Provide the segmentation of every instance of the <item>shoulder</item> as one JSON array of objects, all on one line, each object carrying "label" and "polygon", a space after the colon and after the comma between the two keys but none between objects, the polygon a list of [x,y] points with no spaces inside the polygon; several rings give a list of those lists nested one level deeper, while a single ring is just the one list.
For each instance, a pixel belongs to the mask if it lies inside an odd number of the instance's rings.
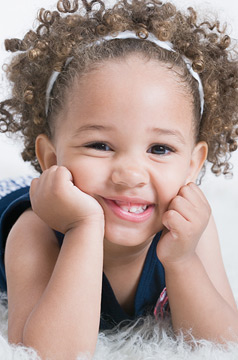
[{"label": "shoulder", "polygon": [[40,257],[41,253],[45,252],[52,248],[60,249],[59,248],[58,242],[55,234],[53,230],[48,227],[31,209],[28,209],[22,213],[11,229],[8,236],[6,246],[5,258],[6,268],[11,262],[12,256],[18,255],[23,253],[26,259],[28,257],[35,256]]},{"label": "shoulder", "polygon": [[[46,225],[31,209],[31,204],[29,194],[29,186],[17,188],[5,195],[0,201],[0,239],[1,255],[7,257],[5,251],[18,254],[24,249],[29,248],[25,255],[28,256],[34,251],[36,247],[42,247],[57,246],[58,248],[58,243],[62,244],[62,239],[56,239],[55,232]],[[7,265],[8,262],[4,261]],[[42,239],[39,242],[38,239]]]},{"label": "shoulder", "polygon": [[24,325],[29,315],[41,297],[45,289],[52,274],[60,250],[57,239],[53,230],[48,227],[30,208],[20,216],[13,226],[9,233],[6,245],[5,258],[5,264],[7,281],[9,313],[9,340],[15,342],[21,342],[21,338],[23,331]]}]

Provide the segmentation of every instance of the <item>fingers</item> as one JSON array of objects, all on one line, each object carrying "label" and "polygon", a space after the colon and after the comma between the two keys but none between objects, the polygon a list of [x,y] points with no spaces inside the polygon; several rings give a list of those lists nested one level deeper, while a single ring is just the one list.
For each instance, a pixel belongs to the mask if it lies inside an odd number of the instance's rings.
[{"label": "fingers", "polygon": [[71,173],[66,167],[62,166],[53,165],[53,166],[46,170],[41,174],[39,178],[32,179],[31,188],[30,190],[32,194],[35,192],[36,188],[40,186],[44,186],[47,182],[49,186],[55,187],[57,184],[62,185],[62,182],[67,181],[71,181],[71,183],[73,179]]},{"label": "fingers", "polygon": [[196,206],[198,197],[202,202],[203,202],[209,206],[209,204],[205,196],[201,190],[195,183],[191,182],[181,187],[178,193],[178,195],[180,195],[185,198],[189,199],[191,203],[193,203],[194,206]]},{"label": "fingers", "polygon": [[179,190],[178,194],[170,203],[167,210],[164,214],[162,220],[165,227],[171,231],[171,235],[176,237],[180,234],[186,234],[186,236],[190,236],[189,234],[203,232],[208,223],[211,213],[211,209],[209,204],[207,200],[201,190],[194,183],[190,183],[184,186]]},{"label": "fingers", "polygon": [[178,212],[179,211],[173,210],[169,210],[163,215],[162,220],[163,225],[169,230],[171,235],[176,239],[179,237],[179,232],[180,234],[181,229],[186,229],[188,221],[184,218],[185,217]]},{"label": "fingers", "polygon": [[53,166],[46,171],[49,173],[42,174],[49,182],[48,186],[51,186],[51,191],[55,194],[61,195],[62,191],[66,191],[68,184],[73,185],[72,182],[73,178],[71,173],[66,167],[62,166],[55,166],[56,165]]},{"label": "fingers", "polygon": [[198,242],[208,223],[210,217],[211,211],[209,204],[202,192],[194,183],[190,183],[181,187],[177,195],[171,201],[166,212],[162,215],[162,223],[167,229],[162,234],[157,246],[158,255],[160,260],[164,266],[186,259],[191,258],[195,253]]},{"label": "fingers", "polygon": [[44,201],[48,200],[54,194],[62,194],[62,189],[66,189],[66,182],[72,182],[72,176],[69,170],[62,166],[58,166],[54,165],[42,173],[39,178],[36,178],[32,180],[30,188],[30,197],[33,210],[34,210],[36,203],[40,200],[44,200]]},{"label": "fingers", "polygon": [[39,179],[38,178],[34,178],[31,182],[30,189],[30,196],[33,196],[34,192],[35,194],[36,187],[37,189]]},{"label": "fingers", "polygon": [[178,212],[188,221],[189,221],[196,216],[199,218],[208,217],[210,216],[211,210],[210,206],[207,200],[201,190],[193,183],[189,183],[189,184],[182,187],[179,191],[177,196],[173,199],[169,205],[168,210],[173,210]]}]

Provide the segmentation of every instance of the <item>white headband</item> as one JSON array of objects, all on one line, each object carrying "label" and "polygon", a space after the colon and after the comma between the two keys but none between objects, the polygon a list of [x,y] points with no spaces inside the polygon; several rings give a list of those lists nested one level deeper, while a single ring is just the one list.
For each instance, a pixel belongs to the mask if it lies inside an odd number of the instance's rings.
[{"label": "white headband", "polygon": [[[200,106],[201,112],[200,110],[201,118],[204,110],[204,92],[202,82],[200,76],[193,70],[191,61],[186,57],[182,55],[183,60],[187,66],[188,70],[193,77],[198,83],[198,88],[200,99]],[[103,37],[92,44],[100,45],[103,41],[109,41],[115,39],[127,39],[131,38],[140,39],[134,32],[128,30],[123,32],[118,33],[115,37],[110,35]],[[45,110],[46,116],[48,115],[50,96],[52,90],[60,72],[54,70],[51,76],[47,85],[46,94],[46,99]],[[146,40],[156,44],[160,47],[169,51],[176,52],[173,48],[173,43],[166,41],[162,41],[156,38],[153,34],[149,33],[146,39],[141,40]],[[69,57],[66,61],[64,66],[66,67],[72,61],[73,57]]]}]

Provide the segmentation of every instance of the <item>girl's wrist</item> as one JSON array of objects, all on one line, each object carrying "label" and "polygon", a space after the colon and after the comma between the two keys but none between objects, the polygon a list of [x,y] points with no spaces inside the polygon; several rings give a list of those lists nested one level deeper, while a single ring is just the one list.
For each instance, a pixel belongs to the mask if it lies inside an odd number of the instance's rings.
[{"label": "girl's wrist", "polygon": [[199,259],[196,253],[193,253],[192,255],[179,259],[175,261],[166,261],[162,263],[166,273],[169,274],[167,273],[173,274],[171,273],[177,274],[181,272],[182,274],[186,274],[186,272],[189,272],[197,262]]},{"label": "girl's wrist", "polygon": [[105,222],[104,216],[99,216],[97,217],[87,218],[73,223],[68,226],[66,232],[65,230],[65,235],[68,234],[66,235],[73,233],[80,233],[80,234],[86,231],[87,232],[94,232],[100,235],[101,234],[104,238],[104,234]]}]

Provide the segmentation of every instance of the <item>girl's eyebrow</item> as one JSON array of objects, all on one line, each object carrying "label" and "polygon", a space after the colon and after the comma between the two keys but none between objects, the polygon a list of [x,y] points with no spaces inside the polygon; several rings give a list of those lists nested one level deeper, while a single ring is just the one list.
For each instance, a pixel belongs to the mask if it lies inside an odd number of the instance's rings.
[{"label": "girl's eyebrow", "polygon": [[180,131],[178,130],[167,129],[161,128],[150,128],[148,129],[150,132],[154,132],[159,134],[157,135],[167,135],[175,137],[176,137],[184,146],[186,142],[184,137]]},{"label": "girl's eyebrow", "polygon": [[81,133],[87,131],[113,131],[115,127],[102,125],[94,124],[89,124],[78,127],[74,132],[73,137],[75,137],[79,135]]}]

